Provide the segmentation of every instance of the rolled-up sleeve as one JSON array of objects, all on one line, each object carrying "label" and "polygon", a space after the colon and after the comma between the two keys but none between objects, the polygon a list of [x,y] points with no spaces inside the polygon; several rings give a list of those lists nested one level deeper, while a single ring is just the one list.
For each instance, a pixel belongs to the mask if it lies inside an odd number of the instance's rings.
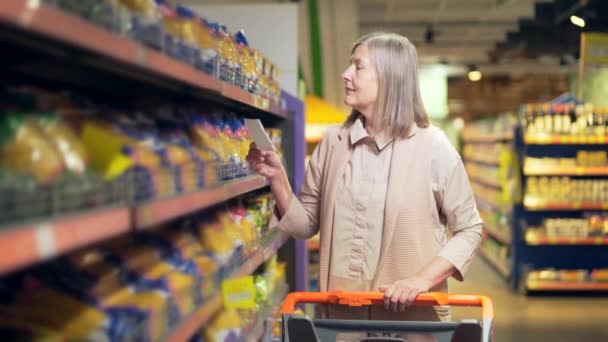
[{"label": "rolled-up sleeve", "polygon": [[438,151],[436,167],[443,167],[437,172],[433,173],[438,175],[436,197],[440,209],[452,234],[451,238],[440,251],[439,255],[453,264],[457,271],[453,276],[462,282],[482,240],[482,230],[483,224],[476,206],[474,195],[465,169],[462,160],[454,148],[445,144],[450,144],[446,137]]},{"label": "rolled-up sleeve", "polygon": [[326,141],[322,141],[313,153],[308,165],[301,191],[297,197],[294,195],[287,210],[281,218],[276,207],[272,225],[298,239],[307,239],[312,237],[318,233],[319,229],[319,212],[321,195],[320,192],[322,177],[320,162]]}]

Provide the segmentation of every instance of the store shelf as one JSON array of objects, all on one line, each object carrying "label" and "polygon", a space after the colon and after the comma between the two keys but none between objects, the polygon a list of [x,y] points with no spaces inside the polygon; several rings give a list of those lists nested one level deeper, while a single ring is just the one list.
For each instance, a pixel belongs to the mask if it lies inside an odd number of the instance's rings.
[{"label": "store shelf", "polygon": [[600,167],[593,167],[573,166],[569,167],[549,166],[524,166],[524,174],[527,176],[608,176],[608,166]]},{"label": "store shelf", "polygon": [[478,253],[503,276],[506,278],[510,277],[510,269],[508,266],[501,262],[496,258],[482,248],[479,248]]},{"label": "store shelf", "polygon": [[503,186],[494,179],[486,179],[485,177],[474,175],[469,174],[469,177],[471,181],[481,185],[484,186],[499,189],[503,188],[501,187]]},{"label": "store shelf", "polygon": [[486,165],[491,165],[498,166],[500,165],[500,161],[498,157],[497,156],[491,157],[490,158],[485,156],[484,157],[480,156],[469,156],[464,158],[465,163],[469,162]]},{"label": "store shelf", "polygon": [[124,37],[119,36],[96,25],[62,10],[38,1],[16,0],[0,1],[0,22],[12,28],[16,28],[62,44],[81,49],[124,65],[136,68],[149,74],[166,78],[181,82],[198,90],[206,92],[230,100],[246,104],[279,117],[286,118],[288,114],[276,105],[272,105],[269,101],[256,96],[201,72],[190,66]]},{"label": "store shelf", "polygon": [[608,136],[570,136],[548,135],[526,135],[524,138],[524,142],[527,144],[544,145],[560,145],[568,144],[585,145],[608,144]]},{"label": "store shelf", "polygon": [[589,237],[583,238],[561,237],[532,237],[526,236],[526,243],[533,246],[548,245],[608,245],[608,237]]},{"label": "store shelf", "polygon": [[0,230],[0,250],[2,254],[0,261],[0,275],[16,270],[34,263],[43,261],[58,255],[128,232],[131,228],[131,219],[129,207],[120,207],[111,209],[95,211],[90,213],[54,218],[29,224],[6,227]]},{"label": "store shelf", "polygon": [[498,231],[494,228],[486,224],[484,224],[484,229],[488,234],[490,236],[496,240],[502,243],[502,244],[509,245],[511,244],[511,237],[507,235],[504,233]]},{"label": "store shelf", "polygon": [[476,193],[475,196],[476,203],[479,208],[480,209],[484,211],[499,211],[508,214],[512,211],[511,210],[510,206],[497,204],[492,201],[486,199]]},{"label": "store shelf", "polygon": [[608,291],[608,282],[604,283],[596,282],[573,282],[551,281],[531,280],[527,280],[526,286],[528,291],[571,291],[575,292],[580,291]]},{"label": "store shelf", "polygon": [[513,133],[507,133],[505,134],[484,134],[473,136],[463,135],[463,139],[464,143],[491,143],[495,142],[513,140]]},{"label": "store shelf", "polygon": [[[163,340],[168,342],[180,342],[187,341],[207,322],[222,308],[222,298],[220,292],[214,296],[204,305],[188,318],[178,325],[168,337]],[[278,249],[285,244],[288,239],[288,235],[281,232],[275,232],[269,243],[255,252],[253,256],[249,258],[247,262],[237,269],[230,277],[236,278],[243,277],[251,274],[261,265],[277,252]]]},{"label": "store shelf", "polygon": [[554,210],[561,210],[565,211],[570,210],[608,210],[608,203],[594,202],[559,202],[543,201],[533,198],[526,196],[524,199],[524,205],[526,209],[531,211]]},{"label": "store shelf", "polygon": [[151,201],[135,208],[134,213],[135,226],[140,229],[164,222],[217,204],[238,196],[261,188],[267,185],[266,178],[259,176],[255,176],[236,180],[224,184],[218,187],[189,194],[181,195],[171,198]]}]

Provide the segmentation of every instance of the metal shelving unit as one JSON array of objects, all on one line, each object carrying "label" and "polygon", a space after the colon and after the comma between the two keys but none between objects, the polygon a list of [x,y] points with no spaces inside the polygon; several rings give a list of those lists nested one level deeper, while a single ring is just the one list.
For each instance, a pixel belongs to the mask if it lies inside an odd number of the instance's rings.
[{"label": "metal shelving unit", "polygon": [[[608,210],[608,203],[590,202],[572,202],[548,201],[524,196],[523,204],[515,206],[512,245],[513,269],[511,280],[511,287],[529,292],[542,291],[576,292],[589,291],[607,291],[608,287],[601,283],[534,280],[529,280],[528,275],[537,270],[547,269],[564,270],[591,270],[608,267],[607,237],[603,236],[574,238],[564,237],[526,237],[525,230],[529,224],[536,224],[546,218],[562,217],[567,218],[580,217],[584,211],[601,212]],[[578,149],[595,150],[604,148],[600,145],[608,143],[608,137],[576,136],[556,136],[550,135],[524,136],[521,126],[515,129],[515,149],[521,161],[530,155],[537,157],[545,156],[554,158],[575,153]],[[608,176],[605,168],[573,167],[528,167],[524,166],[521,171],[523,189],[525,189],[527,177],[536,176],[566,176],[592,178]]]},{"label": "metal shelving unit", "polygon": [[[286,157],[286,168],[294,188],[299,190],[304,174],[304,109],[302,101],[282,91],[280,102],[276,103],[218,79],[131,39],[119,35],[84,19],[39,1],[13,0],[0,2],[0,41],[26,57],[35,57],[36,66],[24,58],[22,68],[11,70],[11,76],[48,83],[56,81],[86,91],[104,90],[111,94],[126,96],[121,89],[127,88],[138,96],[150,91],[172,99],[177,98],[207,103],[213,106],[239,111],[249,117],[260,118],[266,123],[286,131],[283,147]],[[24,223],[0,226],[0,248],[4,251],[0,266],[0,276],[89,245],[185,216],[267,186],[266,180],[258,176],[249,176],[191,193],[179,194],[171,197],[117,205],[70,214],[42,218]],[[166,337],[166,341],[186,341],[223,306],[218,293],[183,321]],[[241,277],[251,274],[289,241],[287,234],[275,232],[270,241],[245,261],[230,277]],[[294,256],[289,259],[294,270],[294,279],[289,279],[294,290],[302,291],[306,289],[306,245],[302,242],[297,242],[287,247]],[[259,333],[257,326],[252,333]]]}]

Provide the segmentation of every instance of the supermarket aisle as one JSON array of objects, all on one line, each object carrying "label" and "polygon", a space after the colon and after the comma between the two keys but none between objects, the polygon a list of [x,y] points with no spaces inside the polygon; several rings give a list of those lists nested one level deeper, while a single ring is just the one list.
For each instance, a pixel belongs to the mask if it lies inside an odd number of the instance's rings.
[{"label": "supermarket aisle", "polygon": [[[466,283],[461,283],[454,281],[450,283],[450,292],[455,293],[487,295],[493,300],[495,311],[494,337],[497,342],[522,341],[608,341],[608,329],[606,325],[608,321],[608,296],[583,298],[579,297],[537,296],[528,297],[510,292],[506,282],[479,256],[472,265]],[[454,319],[478,317],[478,309],[454,309]]]}]

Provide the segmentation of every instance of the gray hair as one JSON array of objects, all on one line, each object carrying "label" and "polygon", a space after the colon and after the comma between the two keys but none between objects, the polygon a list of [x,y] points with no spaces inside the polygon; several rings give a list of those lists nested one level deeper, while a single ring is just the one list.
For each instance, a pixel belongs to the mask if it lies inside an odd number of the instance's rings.
[{"label": "gray hair", "polygon": [[[395,33],[374,32],[361,37],[353,46],[351,54],[361,45],[366,44],[369,48],[371,62],[375,69],[379,81],[377,106],[374,115],[374,127],[380,132],[392,138],[404,138],[408,136],[411,128],[414,123],[421,128],[429,126],[429,120],[424,107],[420,93],[417,66],[418,58],[415,46],[405,37]],[[361,115],[357,110],[353,110],[345,122],[345,127],[350,127]]]}]

